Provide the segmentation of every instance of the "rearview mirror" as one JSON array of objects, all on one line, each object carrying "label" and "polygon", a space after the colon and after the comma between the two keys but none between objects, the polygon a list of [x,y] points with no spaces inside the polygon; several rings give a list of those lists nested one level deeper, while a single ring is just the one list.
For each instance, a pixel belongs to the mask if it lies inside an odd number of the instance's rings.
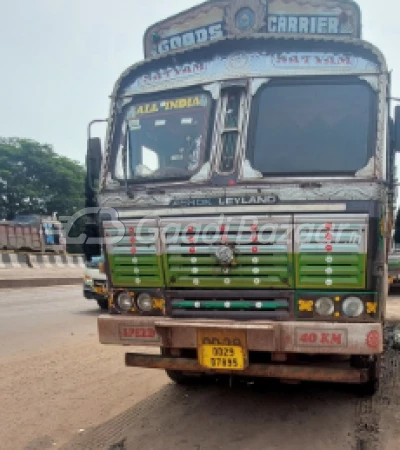
[{"label": "rearview mirror", "polygon": [[98,179],[100,175],[102,159],[102,155],[101,140],[100,138],[91,138],[88,140],[87,161],[86,159],[88,173],[92,179]]},{"label": "rearview mirror", "polygon": [[400,152],[400,106],[396,106],[395,109],[394,131],[394,148],[396,152]]},{"label": "rearview mirror", "polygon": [[98,138],[88,138],[88,144],[86,160],[87,171],[86,180],[86,197],[87,203],[86,207],[96,207],[96,194],[98,182],[99,180],[102,162],[102,157],[101,140]]}]

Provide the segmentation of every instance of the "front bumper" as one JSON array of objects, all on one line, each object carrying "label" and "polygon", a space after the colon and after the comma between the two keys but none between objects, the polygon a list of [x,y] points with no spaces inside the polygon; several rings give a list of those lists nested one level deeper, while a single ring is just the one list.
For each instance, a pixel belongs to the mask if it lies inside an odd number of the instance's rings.
[{"label": "front bumper", "polygon": [[86,299],[91,300],[103,300],[108,298],[107,294],[101,293],[96,292],[94,289],[88,286],[84,286],[83,290],[83,294]]},{"label": "front bumper", "polygon": [[150,317],[101,315],[98,319],[99,340],[102,344],[163,347],[171,349],[196,349],[198,344],[197,333],[199,329],[220,330],[245,330],[248,351],[261,351],[275,353],[294,353],[316,355],[380,355],[383,351],[383,328],[381,323],[332,323],[310,322],[283,322],[261,321],[244,322],[225,320],[197,320],[171,319],[163,317]]}]

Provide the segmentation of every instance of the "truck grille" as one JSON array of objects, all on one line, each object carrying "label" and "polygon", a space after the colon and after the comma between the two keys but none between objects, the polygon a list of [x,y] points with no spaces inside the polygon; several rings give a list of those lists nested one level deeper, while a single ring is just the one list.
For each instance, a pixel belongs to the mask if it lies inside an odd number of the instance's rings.
[{"label": "truck grille", "polygon": [[145,288],[152,287],[162,287],[164,283],[160,251],[160,243],[158,237],[159,236],[157,220],[146,220],[145,225],[138,221],[130,221],[120,222],[110,221],[104,223],[107,252],[113,286],[128,287],[136,288],[141,287]]},{"label": "truck grille", "polygon": [[295,230],[296,288],[325,288],[351,288],[366,288],[366,265],[367,243],[368,215],[344,215],[342,216],[295,216]]},{"label": "truck grille", "polygon": [[[211,289],[234,292],[247,289],[252,291],[251,298],[244,296],[232,298],[233,307],[253,314],[253,293],[264,290],[311,290],[364,289],[366,285],[366,274],[368,231],[368,215],[343,214],[331,215],[309,214],[311,215],[237,216],[147,219],[142,224],[140,219],[117,222],[104,222],[108,262],[113,286],[137,289],[160,288],[198,292]],[[194,306],[186,302],[196,301],[196,297],[188,296],[175,299],[185,303],[174,303],[176,311],[190,311]],[[210,297],[217,303],[200,303],[201,309],[204,314],[223,309],[219,298]],[[262,304],[261,310],[254,311],[260,313],[270,306]],[[275,310],[281,310],[281,303],[274,306]]]},{"label": "truck grille", "polygon": [[[246,288],[258,289],[273,288],[287,288],[292,286],[293,282],[292,272],[291,233],[290,216],[281,216],[272,218],[258,217],[227,217],[222,220],[218,218],[194,218],[181,220],[167,219],[161,220],[161,232],[164,242],[164,256],[166,275],[166,284],[172,288],[231,288],[235,289]],[[232,260],[226,265],[218,254],[226,249],[233,254]]]}]

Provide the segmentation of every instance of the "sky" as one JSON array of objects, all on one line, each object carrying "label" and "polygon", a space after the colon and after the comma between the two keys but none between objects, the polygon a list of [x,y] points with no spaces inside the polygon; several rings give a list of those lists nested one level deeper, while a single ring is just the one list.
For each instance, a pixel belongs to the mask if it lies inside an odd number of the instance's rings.
[{"label": "sky", "polygon": [[[126,68],[143,58],[142,36],[149,25],[201,2],[194,0],[0,0],[0,136],[29,138],[44,143],[51,144],[56,152],[83,163],[86,152],[87,124],[92,120],[106,118],[109,110],[109,96],[118,77]],[[363,37],[377,46],[386,56],[389,68],[393,73],[393,95],[400,98],[400,28],[397,21],[400,8],[399,0],[358,0],[363,14]],[[103,128],[93,129],[103,136]]]}]

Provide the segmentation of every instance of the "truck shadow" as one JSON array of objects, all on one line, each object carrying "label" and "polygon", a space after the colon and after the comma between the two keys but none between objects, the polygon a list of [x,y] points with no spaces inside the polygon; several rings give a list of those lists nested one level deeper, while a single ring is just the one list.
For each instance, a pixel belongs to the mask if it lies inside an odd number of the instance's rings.
[{"label": "truck shadow", "polygon": [[85,449],[103,449],[107,450],[117,448],[133,450],[141,448],[158,449],[253,449],[258,450],[262,448],[275,449],[281,448],[284,441],[284,449],[315,448],[324,448],[324,443],[337,443],[330,448],[349,450],[353,448],[349,441],[355,442],[351,432],[357,419],[354,408],[358,400],[349,387],[321,384],[303,384],[294,386],[282,385],[273,381],[253,384],[235,383],[231,388],[225,379],[197,386],[185,387],[168,384],[155,394],[109,421],[78,436],[62,449],[66,450]]},{"label": "truck shadow", "polygon": [[[385,445],[389,435],[399,438],[400,418],[398,414],[400,406],[400,352],[394,349],[393,343],[395,322],[387,322],[385,328],[385,352],[383,356],[380,389],[374,397],[358,398],[352,385],[313,383],[305,383],[298,385],[285,385],[273,380],[252,383],[236,382],[231,386],[227,379],[214,380],[189,387],[178,386],[170,382],[154,394],[110,420],[77,436],[64,446],[63,450],[99,449],[110,450],[134,450],[144,448],[154,450],[187,449],[215,450],[219,449],[247,450],[274,449],[295,450],[303,449],[342,450],[399,449]],[[109,390],[103,395],[112,395],[112,379]],[[131,395],[132,386],[127,385],[127,396]]]},{"label": "truck shadow", "polygon": [[92,316],[97,317],[101,315],[102,314],[107,314],[94,304],[92,307],[86,309],[76,310],[72,312],[74,315],[87,316]]}]

